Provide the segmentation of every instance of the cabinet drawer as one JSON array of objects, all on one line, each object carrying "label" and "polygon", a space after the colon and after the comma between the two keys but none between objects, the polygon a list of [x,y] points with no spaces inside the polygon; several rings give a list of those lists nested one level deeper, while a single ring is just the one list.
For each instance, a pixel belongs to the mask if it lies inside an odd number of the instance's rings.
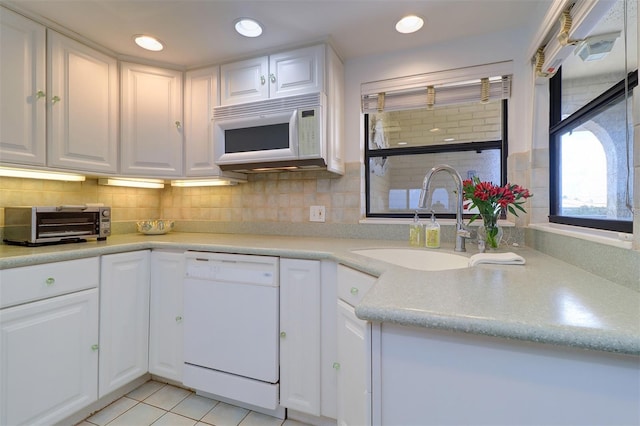
[{"label": "cabinet drawer", "polygon": [[360,302],[364,296],[370,289],[377,279],[376,277],[339,264],[337,273],[338,291],[338,297],[348,303],[354,306]]},{"label": "cabinet drawer", "polygon": [[9,269],[0,270],[0,308],[74,292],[79,290],[98,287],[99,279],[99,258],[89,258]]}]

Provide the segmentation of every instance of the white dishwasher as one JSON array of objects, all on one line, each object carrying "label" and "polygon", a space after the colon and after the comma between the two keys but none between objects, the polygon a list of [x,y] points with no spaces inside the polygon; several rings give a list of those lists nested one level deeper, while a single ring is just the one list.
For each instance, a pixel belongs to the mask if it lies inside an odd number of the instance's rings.
[{"label": "white dishwasher", "polygon": [[185,256],[184,301],[184,384],[197,390],[217,396],[274,411],[279,405],[279,258],[275,257],[187,251]]}]

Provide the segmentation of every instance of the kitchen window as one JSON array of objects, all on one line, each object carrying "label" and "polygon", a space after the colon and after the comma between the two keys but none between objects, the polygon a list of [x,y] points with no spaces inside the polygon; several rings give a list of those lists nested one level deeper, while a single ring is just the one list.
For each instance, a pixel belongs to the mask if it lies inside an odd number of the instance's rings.
[{"label": "kitchen window", "polygon": [[551,118],[550,141],[550,222],[623,232],[632,233],[633,160],[632,90],[637,84],[637,71],[630,73],[627,77],[613,85],[584,106],[569,114],[563,113],[562,69],[553,78],[550,85]]},{"label": "kitchen window", "polygon": [[[627,7],[625,1],[617,1],[583,42],[577,42],[575,51],[564,60],[562,66],[550,81],[550,133],[549,137],[550,181],[550,222],[628,233],[633,233],[633,119],[632,104],[633,88],[638,85],[637,64],[637,7]],[[607,39],[606,49],[602,40]],[[591,50],[585,49],[587,45],[592,46]]]},{"label": "kitchen window", "polygon": [[[364,122],[365,129],[366,217],[412,218],[416,210],[424,176],[430,168],[442,163],[451,165],[466,179],[477,175],[483,180],[501,184],[506,183],[507,128],[507,99],[482,103],[477,102],[366,114]],[[434,210],[439,217],[454,218],[456,209],[456,196],[454,182],[448,174],[434,175],[427,211],[419,212],[426,217],[429,210]]]},{"label": "kitchen window", "polygon": [[[411,218],[415,214],[424,177],[431,168],[439,164],[447,164],[458,170],[463,180],[476,176],[483,180],[502,185],[506,183],[507,133],[507,119],[508,101],[511,92],[512,60],[496,63],[364,83],[361,87],[361,105],[364,116],[364,149],[366,218]],[[455,218],[457,194],[453,179],[447,174],[435,174],[430,187],[426,210],[418,211],[422,217],[428,217],[432,209],[439,218]]]}]

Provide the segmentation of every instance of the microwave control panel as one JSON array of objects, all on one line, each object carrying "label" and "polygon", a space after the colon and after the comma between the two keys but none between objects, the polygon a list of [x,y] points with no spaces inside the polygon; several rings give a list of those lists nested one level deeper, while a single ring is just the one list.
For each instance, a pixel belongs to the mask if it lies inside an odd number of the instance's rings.
[{"label": "microwave control panel", "polygon": [[309,157],[316,157],[320,155],[320,145],[318,142],[321,136],[320,119],[320,107],[305,109],[300,109],[298,112],[298,154],[300,158]]}]

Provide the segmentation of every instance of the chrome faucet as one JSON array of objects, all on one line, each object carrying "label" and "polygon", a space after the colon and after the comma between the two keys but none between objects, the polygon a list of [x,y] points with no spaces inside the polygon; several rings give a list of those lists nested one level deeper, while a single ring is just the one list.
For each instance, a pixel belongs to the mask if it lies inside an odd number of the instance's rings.
[{"label": "chrome faucet", "polygon": [[465,252],[465,238],[470,238],[470,232],[463,226],[463,185],[461,176],[455,169],[450,166],[445,164],[441,164],[434,167],[426,174],[424,178],[419,200],[419,208],[425,209],[428,198],[430,182],[434,174],[443,171],[449,173],[455,182],[457,189],[456,226],[456,233],[455,252]]}]

